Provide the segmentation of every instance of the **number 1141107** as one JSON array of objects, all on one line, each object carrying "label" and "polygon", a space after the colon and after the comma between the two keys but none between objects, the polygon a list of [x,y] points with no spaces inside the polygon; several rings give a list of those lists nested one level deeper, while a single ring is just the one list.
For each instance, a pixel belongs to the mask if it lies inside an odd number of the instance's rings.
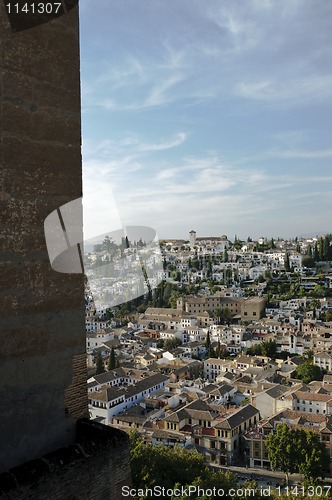
[{"label": "number 1141107", "polygon": [[13,4],[8,3],[6,6],[8,14],[19,14],[23,13],[30,14],[57,14],[62,6],[61,2],[55,3],[44,3],[38,2],[40,3],[29,3],[21,4],[17,3]]}]

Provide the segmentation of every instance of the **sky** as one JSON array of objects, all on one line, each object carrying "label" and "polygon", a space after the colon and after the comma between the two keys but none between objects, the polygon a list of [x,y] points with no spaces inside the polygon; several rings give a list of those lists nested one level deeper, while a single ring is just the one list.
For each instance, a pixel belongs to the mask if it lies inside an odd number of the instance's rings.
[{"label": "sky", "polygon": [[128,225],[150,226],[157,231],[159,238],[189,238],[189,231],[195,229],[198,236],[259,237],[293,237],[308,233],[331,232],[332,168],[332,2],[324,0],[88,0],[80,0],[84,231],[85,239]]}]

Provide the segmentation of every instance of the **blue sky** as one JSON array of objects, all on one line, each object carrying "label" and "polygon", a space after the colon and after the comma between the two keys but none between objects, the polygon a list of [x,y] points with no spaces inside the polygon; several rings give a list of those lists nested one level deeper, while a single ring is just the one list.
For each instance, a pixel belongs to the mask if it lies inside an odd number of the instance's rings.
[{"label": "blue sky", "polygon": [[242,238],[264,236],[289,237],[312,232],[331,231],[332,159],[332,2],[324,0],[103,0],[80,0],[84,203],[85,239],[118,228],[120,224],[149,226],[156,229],[160,238],[187,238],[190,230],[194,228],[199,236],[226,234],[232,240],[235,234]]}]

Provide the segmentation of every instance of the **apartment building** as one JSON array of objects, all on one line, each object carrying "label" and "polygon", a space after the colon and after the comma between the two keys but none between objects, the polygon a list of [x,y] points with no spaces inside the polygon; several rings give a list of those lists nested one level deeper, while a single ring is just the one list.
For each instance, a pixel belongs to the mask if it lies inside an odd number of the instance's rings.
[{"label": "apartment building", "polygon": [[227,360],[214,358],[209,358],[203,362],[203,368],[204,378],[210,381],[214,381],[221,375],[225,374],[226,372],[235,373],[237,371],[235,362]]},{"label": "apartment building", "polygon": [[222,407],[218,411],[216,405],[210,405],[205,401],[201,400],[197,400],[178,410],[167,415],[163,420],[161,425],[163,430],[179,433],[183,435],[192,436],[193,443],[197,451],[205,455],[208,461],[221,465],[232,465],[242,453],[244,447],[242,437],[243,432],[257,424],[259,420],[259,411],[250,404],[240,408],[230,409],[226,410]]},{"label": "apartment building", "polygon": [[225,311],[226,307],[233,316],[240,316],[241,320],[250,321],[259,320],[262,316],[264,312],[266,302],[264,298],[258,297],[242,298],[244,297],[225,297],[222,293],[218,292],[214,295],[205,297],[181,297],[177,302],[177,309],[193,315],[199,315],[205,312],[214,313],[215,310],[220,309]]},{"label": "apartment building", "polygon": [[332,393],[325,393],[328,391],[320,392],[313,392],[295,391],[293,394],[293,409],[299,411],[307,413],[328,415],[332,415]]},{"label": "apartment building", "polygon": [[320,351],[315,354],[313,360],[314,364],[325,370],[329,373],[332,373],[332,357],[331,352]]},{"label": "apartment building", "polygon": [[97,418],[106,425],[110,425],[113,416],[138,404],[145,398],[163,388],[169,381],[168,377],[158,373],[154,374],[136,382],[135,385],[112,386],[106,385],[100,389],[89,392],[89,412],[91,418]]}]

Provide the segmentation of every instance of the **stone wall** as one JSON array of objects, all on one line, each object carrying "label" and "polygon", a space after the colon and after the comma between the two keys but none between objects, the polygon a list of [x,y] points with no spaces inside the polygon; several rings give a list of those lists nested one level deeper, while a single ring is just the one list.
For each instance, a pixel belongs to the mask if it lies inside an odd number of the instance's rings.
[{"label": "stone wall", "polygon": [[84,390],[86,380],[83,274],[62,274],[54,271],[50,265],[44,235],[44,220],[52,211],[82,195],[79,49],[78,22],[78,7],[76,6],[60,17],[30,28],[15,32],[10,25],[3,0],[0,0],[0,261],[0,411],[1,415],[0,436],[0,472],[74,442],[76,418],[87,415],[87,399]]},{"label": "stone wall", "polygon": [[131,486],[129,458],[129,439],[126,433],[103,425],[94,423],[87,420],[78,421],[77,430],[77,438],[75,444],[46,455],[41,459],[24,464],[0,475],[0,499],[15,500],[118,500],[123,498],[121,492],[122,486]]}]

